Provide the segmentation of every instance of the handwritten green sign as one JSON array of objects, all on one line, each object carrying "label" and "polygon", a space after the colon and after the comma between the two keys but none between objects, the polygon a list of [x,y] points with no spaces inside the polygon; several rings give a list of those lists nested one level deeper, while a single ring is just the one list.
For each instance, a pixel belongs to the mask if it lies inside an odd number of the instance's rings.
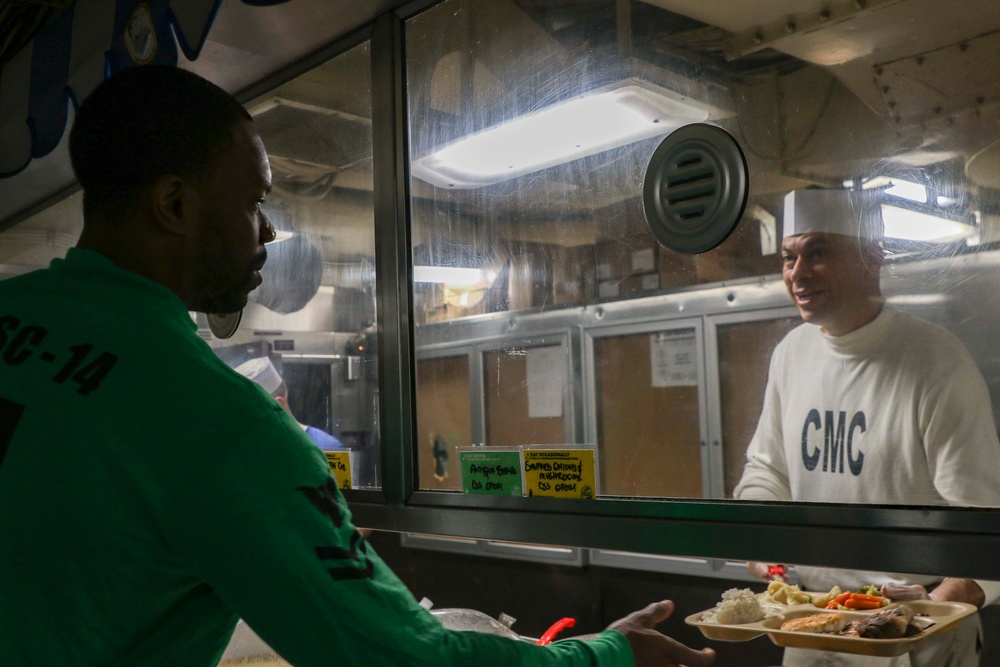
[{"label": "handwritten green sign", "polygon": [[516,496],[523,496],[520,451],[489,451],[489,448],[476,448],[475,451],[459,451],[464,493],[471,494]]}]

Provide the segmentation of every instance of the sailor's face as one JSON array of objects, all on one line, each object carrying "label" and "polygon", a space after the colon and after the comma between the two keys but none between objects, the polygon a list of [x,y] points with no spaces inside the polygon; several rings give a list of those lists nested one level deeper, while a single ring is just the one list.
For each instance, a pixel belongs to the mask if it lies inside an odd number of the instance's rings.
[{"label": "sailor's face", "polygon": [[866,323],[878,298],[877,269],[864,254],[857,239],[839,234],[809,233],[784,238],[782,244],[783,279],[789,294],[804,321],[821,326],[825,332],[835,336],[850,332]]},{"label": "sailor's face", "polygon": [[249,293],[261,283],[260,271],[266,259],[265,244],[275,239],[275,231],[260,208],[271,186],[271,174],[268,159],[261,140],[251,123],[241,122],[233,128],[234,142],[215,158],[212,168],[202,177],[198,190],[201,197],[200,234],[197,265],[198,311],[213,313],[229,313],[238,311],[246,305]]}]

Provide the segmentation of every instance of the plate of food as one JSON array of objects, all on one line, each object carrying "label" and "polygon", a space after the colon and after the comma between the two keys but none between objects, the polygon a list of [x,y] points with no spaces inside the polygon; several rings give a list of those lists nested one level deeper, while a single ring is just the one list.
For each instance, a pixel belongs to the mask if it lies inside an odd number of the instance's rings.
[{"label": "plate of food", "polygon": [[821,608],[810,602],[786,605],[761,603],[761,598],[749,589],[731,589],[723,593],[722,599],[714,608],[688,616],[685,622],[698,628],[706,638],[722,641],[747,641],[765,634],[778,646],[886,657],[898,656],[911,651],[933,634],[949,630],[961,619],[976,612],[976,606],[964,603],[923,600],[894,603],[887,600],[878,607],[857,609],[843,604]]},{"label": "plate of food", "polygon": [[804,591],[797,585],[788,584],[779,577],[769,582],[766,590],[756,595],[762,605],[789,606],[804,604],[810,604],[819,608],[824,608],[843,595],[842,590],[839,586],[835,586],[825,593]]},{"label": "plate of food", "polygon": [[685,622],[698,628],[706,638],[724,641],[746,641],[762,635],[768,630],[763,621],[770,619],[784,619],[782,610],[778,605],[762,604],[756,594],[749,589],[734,589],[723,592],[721,601],[713,608],[687,617]]}]

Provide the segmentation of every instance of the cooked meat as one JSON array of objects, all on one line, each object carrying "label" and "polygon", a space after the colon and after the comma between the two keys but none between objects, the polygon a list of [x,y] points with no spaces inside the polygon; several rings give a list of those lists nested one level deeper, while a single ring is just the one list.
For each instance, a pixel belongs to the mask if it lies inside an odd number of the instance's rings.
[{"label": "cooked meat", "polygon": [[858,630],[858,625],[860,621],[850,621],[838,634],[841,636],[850,637],[860,637]]},{"label": "cooked meat", "polygon": [[844,627],[845,621],[842,612],[834,612],[832,613],[823,613],[810,615],[788,620],[781,625],[780,629],[784,631],[819,633],[835,633],[840,631]]},{"label": "cooked meat", "polygon": [[915,632],[908,632],[913,616],[912,610],[905,606],[899,606],[879,612],[861,620],[858,625],[858,632],[861,637],[875,639],[894,639],[904,637]]}]

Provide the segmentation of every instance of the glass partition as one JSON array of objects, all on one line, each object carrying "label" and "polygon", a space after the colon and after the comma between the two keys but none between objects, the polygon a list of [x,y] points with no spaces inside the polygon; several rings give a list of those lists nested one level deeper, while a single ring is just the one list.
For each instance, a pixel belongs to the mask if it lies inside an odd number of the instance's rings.
[{"label": "glass partition", "polygon": [[377,414],[378,386],[375,322],[375,253],[372,154],[370,45],[365,42],[313,68],[248,103],[271,163],[273,186],[264,207],[279,236],[269,247],[262,285],[251,294],[239,329],[233,339],[212,342],[234,365],[262,347],[287,381],[289,408],[301,423],[329,432],[350,453],[353,488],[378,488],[381,476]]},{"label": "glass partition", "polygon": [[[944,329],[970,356],[952,365],[984,378],[989,403],[927,400],[925,406],[962,403],[962,423],[979,425],[977,434],[942,449],[967,462],[969,451],[987,451],[972,473],[995,470],[992,437],[1000,410],[1000,357],[996,356],[998,250],[997,91],[989,73],[997,13],[943,4],[906,15],[905,2],[803,15],[794,23],[777,4],[735,9],[723,3],[617,0],[571,3],[531,0],[445,0],[405,20],[400,51],[392,14],[374,29],[380,75],[404,52],[403,87],[389,77],[376,81],[380,176],[390,187],[379,193],[379,222],[407,237],[413,266],[410,318],[389,316],[386,342],[375,327],[375,260],[370,46],[363,43],[249,103],[268,149],[276,181],[269,212],[282,235],[235,338],[211,343],[230,363],[269,355],[285,375],[296,415],[334,434],[354,455],[354,486],[381,487],[378,368],[408,376],[410,323],[415,343],[414,462],[397,447],[410,444],[410,394],[385,381],[386,431],[397,429],[386,483],[390,504],[357,502],[357,515],[393,529],[691,555],[787,558],[869,567],[867,550],[844,550],[828,557],[828,537],[866,540],[875,529],[885,550],[876,557],[919,571],[956,558],[956,569],[996,576],[985,554],[997,534],[990,512],[883,509],[894,504],[933,505],[949,499],[902,493],[887,500],[841,495],[831,500],[879,507],[616,502],[623,497],[733,499],[763,407],[769,364],[779,345],[804,319],[782,283],[782,241],[789,218],[788,195],[818,188],[875,210],[884,230],[879,281],[883,307]],[[748,164],[750,193],[742,218],[719,247],[692,256],[656,242],[644,218],[643,183],[650,156],[677,128],[701,122],[723,128],[737,140]],[[604,503],[461,498],[456,447],[543,444],[594,447]],[[65,253],[81,230],[79,194],[0,232],[0,278],[23,273]],[[646,349],[693,333],[701,386],[653,387],[651,403],[627,405],[629,387],[653,385]],[[796,437],[809,427],[805,462],[859,452],[857,409],[801,414]],[[562,403],[546,401],[546,413],[532,413],[528,351],[559,342]],[[909,336],[890,337],[906,368],[931,366],[937,347],[907,353]],[[828,382],[813,355],[795,354],[792,366],[816,386]],[[996,485],[950,484],[984,491],[953,504],[1000,505]],[[406,282],[405,264],[380,285],[383,308]],[[558,521],[523,521],[523,505],[559,512]],[[639,467],[684,475],[651,488]],[[396,192],[392,159],[406,150],[405,181]],[[901,402],[876,391],[871,402],[889,416]],[[379,234],[379,269],[399,249]],[[803,541],[787,542],[787,525],[810,524]],[[734,526],[743,541],[704,528],[718,522]],[[624,128],[630,115],[640,129],[610,137],[599,130]],[[894,439],[912,454],[918,437]],[[610,102],[611,119],[588,115]],[[410,474],[423,494],[409,502]],[[387,342],[388,356],[376,359],[377,343]],[[669,434],[671,459],[658,448]],[[979,380],[938,386],[979,387]],[[618,521],[641,513],[649,521]],[[653,423],[630,423],[640,413]]]},{"label": "glass partition", "polygon": [[[192,313],[203,336],[226,363],[234,367],[253,359],[269,357],[284,381],[289,408],[302,424],[328,433],[333,439],[317,434],[323,448],[349,450],[353,488],[380,487],[379,434],[377,420],[377,370],[375,322],[375,249],[372,189],[371,69],[369,44],[364,43],[302,74],[247,105],[268,152],[274,185],[264,207],[279,236],[269,247],[262,285],[251,294],[238,330],[226,341],[212,337],[204,314]],[[82,230],[82,193],[76,193],[0,234],[0,279],[45,266],[75,244]]]},{"label": "glass partition", "polygon": [[[995,353],[998,238],[997,113],[989,101],[995,85],[974,78],[969,53],[989,53],[993,38],[965,34],[958,18],[928,10],[912,25],[896,9],[803,15],[799,25],[777,10],[729,11],[714,3],[597,1],[584,5],[523,0],[446,0],[406,20],[405,35],[414,314],[419,344],[459,343],[475,322],[505,322],[513,340],[535,319],[560,311],[575,321],[563,333],[597,325],[611,306],[623,322],[639,323],[668,317],[734,318],[716,331],[707,327],[695,338],[710,397],[708,426],[670,422],[684,460],[657,459],[655,433],[631,433],[639,407],[622,404],[624,388],[649,384],[644,340],[598,340],[590,357],[568,348],[572,383],[593,376],[609,398],[584,403],[579,423],[599,425],[576,443],[595,438],[606,492],[615,471],[654,466],[687,471],[685,479],[652,489],[627,478],[613,493],[627,496],[714,497],[907,505],[1000,505],[1000,452],[995,425],[1000,409],[1000,374]],[[706,253],[686,254],[657,241],[646,222],[644,182],[649,161],[663,138],[695,122],[723,128],[739,144],[749,172],[749,196],[732,234]],[[749,456],[772,479],[747,495],[739,491],[748,449],[762,410],[772,410],[773,444]],[[508,406],[510,388],[489,379],[502,366],[489,356],[471,386],[486,405]],[[536,438],[523,415],[485,426],[505,445],[526,445]],[[692,412],[699,400],[673,387],[653,411],[657,420]],[[765,393],[769,364],[778,349],[782,362],[775,393]],[[418,418],[433,419],[421,406],[433,400],[417,376]],[[841,346],[859,337],[862,341],[853,366]],[[792,414],[783,422],[773,406],[778,395]],[[955,27],[949,37],[929,28],[942,20]],[[888,461],[902,455],[908,471],[900,476]],[[769,322],[761,313],[783,308],[788,315]],[[574,384],[565,395],[580,396],[587,388]],[[845,484],[834,490],[834,469]]]}]

